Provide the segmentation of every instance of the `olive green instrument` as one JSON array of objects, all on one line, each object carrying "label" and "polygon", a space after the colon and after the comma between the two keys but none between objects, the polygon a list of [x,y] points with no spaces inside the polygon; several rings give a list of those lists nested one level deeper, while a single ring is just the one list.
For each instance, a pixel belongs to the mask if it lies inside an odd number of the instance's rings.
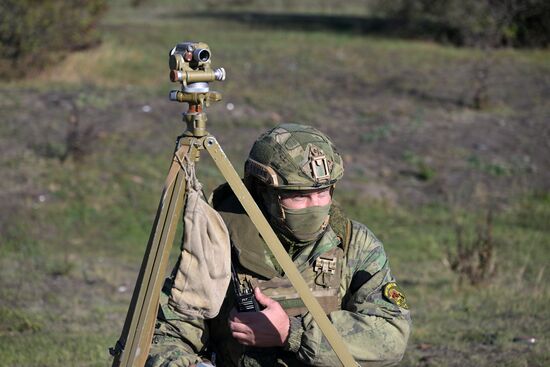
[{"label": "olive green instrument", "polygon": [[348,367],[357,365],[340,336],[311,292],[268,222],[248,191],[215,137],[209,134],[206,129],[207,116],[204,110],[211,102],[221,101],[221,93],[209,91],[209,82],[225,80],[225,69],[211,67],[211,53],[207,44],[200,42],[184,42],[176,45],[169,53],[170,79],[181,84],[181,89],[170,92],[170,100],[188,103],[188,111],[182,115],[188,129],[177,139],[176,147],[164,187],[145,253],[120,338],[110,352],[114,357],[112,367],[144,366],[149,352],[158,308],[159,297],[167,266],[170,251],[186,198],[185,164],[188,158],[198,162],[201,151],[206,150],[212,157],[218,168],[234,192],[276,259],[307,307],[344,366]]}]

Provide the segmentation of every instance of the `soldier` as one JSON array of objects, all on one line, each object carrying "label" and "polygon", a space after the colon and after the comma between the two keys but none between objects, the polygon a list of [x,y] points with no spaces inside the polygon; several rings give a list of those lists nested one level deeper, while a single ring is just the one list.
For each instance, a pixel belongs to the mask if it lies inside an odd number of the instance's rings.
[{"label": "soldier", "polygon": [[[410,332],[410,316],[404,295],[400,291],[391,273],[383,245],[364,224],[347,219],[331,200],[336,185],[343,175],[342,159],[327,136],[312,127],[296,124],[284,124],[263,133],[254,144],[245,165],[245,183],[315,296],[342,337],[356,361],[363,366],[389,365],[401,361]],[[232,259],[239,281],[253,286],[255,296],[262,310],[258,312],[236,312],[234,283],[230,283],[218,316],[212,319],[202,319],[181,314],[168,302],[172,279],[167,279],[161,299],[157,322],[147,366],[156,367],[193,366],[214,358],[217,366],[336,366],[341,364],[317,325],[275,260],[229,186],[225,184],[214,191],[212,203],[223,219],[229,231],[232,249]]]}]

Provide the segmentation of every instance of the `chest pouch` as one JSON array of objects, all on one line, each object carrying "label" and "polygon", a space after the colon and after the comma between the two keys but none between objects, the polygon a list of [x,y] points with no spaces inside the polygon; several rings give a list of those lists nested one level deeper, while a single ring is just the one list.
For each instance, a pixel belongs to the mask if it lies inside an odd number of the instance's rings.
[{"label": "chest pouch", "polygon": [[[343,250],[339,247],[335,247],[318,257],[311,265],[300,273],[308,285],[313,294],[324,310],[326,314],[341,309],[341,299],[339,292],[342,270]],[[269,280],[265,280],[253,278],[251,282],[254,286],[259,286],[262,290],[262,292],[280,303],[286,313],[290,316],[296,316],[304,314],[308,311],[302,300],[287,278],[283,277],[275,277]]]}]

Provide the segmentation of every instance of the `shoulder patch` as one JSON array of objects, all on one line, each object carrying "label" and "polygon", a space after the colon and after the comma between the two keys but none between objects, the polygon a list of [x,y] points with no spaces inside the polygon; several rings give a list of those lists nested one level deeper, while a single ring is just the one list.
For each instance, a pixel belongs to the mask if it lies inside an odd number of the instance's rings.
[{"label": "shoulder patch", "polygon": [[383,292],[385,298],[390,302],[402,308],[407,309],[409,308],[406,302],[405,296],[399,288],[395,282],[390,282],[385,285]]}]

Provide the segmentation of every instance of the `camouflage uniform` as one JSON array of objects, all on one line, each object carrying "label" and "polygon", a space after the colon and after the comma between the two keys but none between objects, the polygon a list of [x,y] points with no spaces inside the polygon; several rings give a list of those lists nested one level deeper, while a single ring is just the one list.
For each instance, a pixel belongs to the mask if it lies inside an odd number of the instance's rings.
[{"label": "camouflage uniform", "polygon": [[[213,351],[216,355],[216,366],[337,366],[341,364],[316,323],[284,276],[255,228],[236,198],[227,186],[223,186],[215,192],[213,203],[228,227],[234,252],[234,260],[240,278],[247,278],[267,295],[280,303],[290,317],[290,332],[284,347],[262,348],[252,348],[241,345],[232,337],[228,325],[229,314],[234,305],[234,294],[232,284],[228,287],[225,300],[217,317],[209,320],[186,317],[174,310],[167,302],[171,287],[169,278],[164,287],[152,346],[146,366],[155,367],[167,367],[186,366],[211,357]],[[367,227],[360,223],[347,220],[334,205],[331,209],[330,224],[318,240],[288,248],[295,264],[343,338],[356,361],[364,366],[376,366],[389,365],[400,361],[405,350],[410,331],[410,316],[404,297],[396,287],[382,244]]]}]

